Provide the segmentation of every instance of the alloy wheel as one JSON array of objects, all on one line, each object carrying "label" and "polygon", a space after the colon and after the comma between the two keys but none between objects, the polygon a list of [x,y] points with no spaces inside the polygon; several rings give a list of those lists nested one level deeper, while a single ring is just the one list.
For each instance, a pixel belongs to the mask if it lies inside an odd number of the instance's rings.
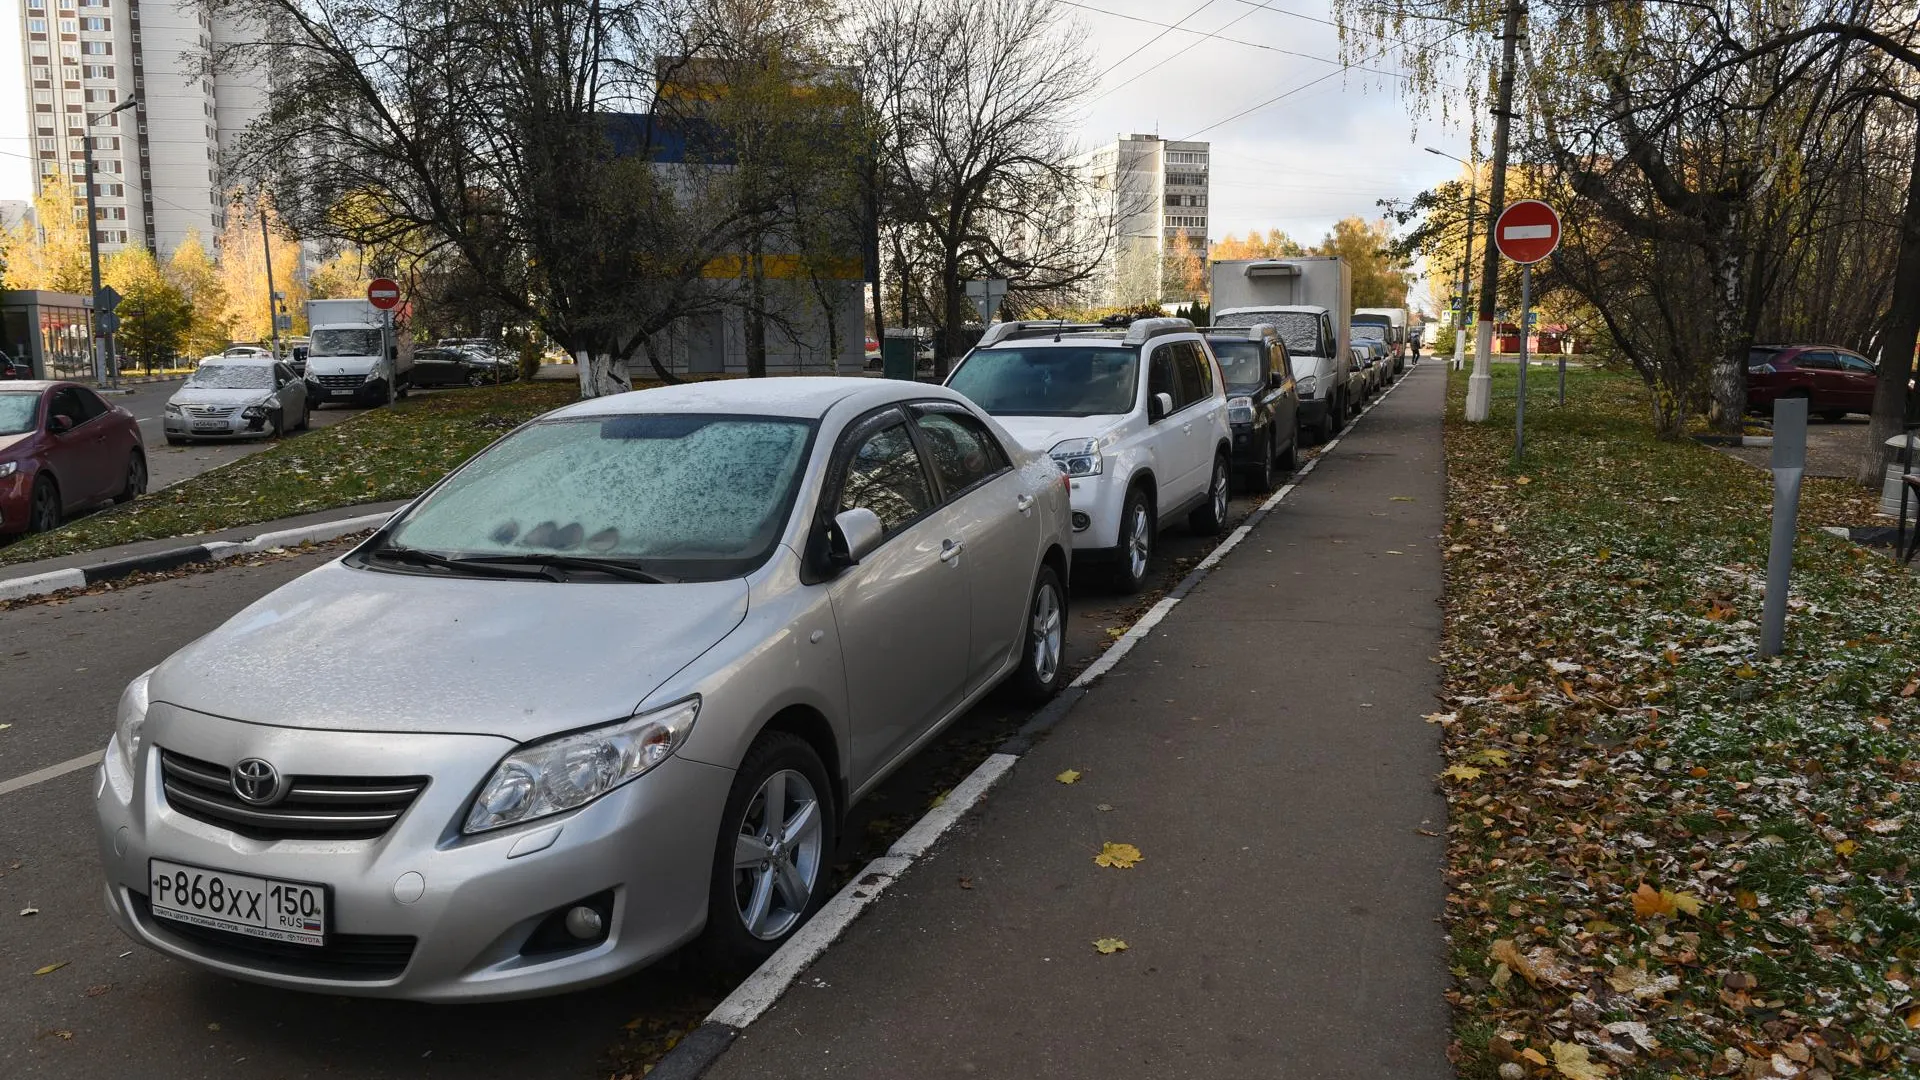
[{"label": "alloy wheel", "polygon": [[734,892],[737,912],[747,932],[760,940],[777,940],[791,930],[808,909],[820,874],[823,852],[822,806],[811,782],[799,771],[784,769],[771,774],[749,802],[736,838],[734,861]]},{"label": "alloy wheel", "polygon": [[129,499],[138,497],[146,492],[148,484],[147,468],[142,455],[136,453],[130,456],[126,493]]},{"label": "alloy wheel", "polygon": [[1229,472],[1224,460],[1216,462],[1211,495],[1215,520],[1224,523],[1228,514],[1229,490]]},{"label": "alloy wheel", "polygon": [[1063,647],[1064,632],[1060,597],[1052,582],[1048,582],[1042,585],[1036,597],[1030,631],[1030,645],[1034,675],[1040,683],[1051,684],[1058,673]]},{"label": "alloy wheel", "polygon": [[1146,506],[1142,503],[1136,505],[1129,523],[1126,546],[1130,572],[1134,580],[1144,578],[1147,570],[1151,546],[1151,521]]},{"label": "alloy wheel", "polygon": [[59,495],[51,483],[42,482],[36,486],[33,492],[29,513],[28,532],[45,532],[57,528],[59,521]]}]

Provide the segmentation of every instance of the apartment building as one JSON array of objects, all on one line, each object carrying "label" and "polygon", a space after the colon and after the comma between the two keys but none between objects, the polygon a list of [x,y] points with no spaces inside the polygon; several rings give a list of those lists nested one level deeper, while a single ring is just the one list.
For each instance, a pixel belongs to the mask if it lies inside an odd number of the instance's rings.
[{"label": "apartment building", "polygon": [[[211,241],[225,224],[225,188],[219,173],[221,148],[264,108],[265,79],[257,72],[209,72],[206,58],[231,29],[202,14],[185,0],[19,0],[31,144],[36,186],[63,173],[74,186],[76,219],[85,217],[84,138],[91,138],[94,157],[95,230],[104,252],[134,243],[165,257],[192,228]],[[118,114],[105,115],[137,93],[139,103]]]},{"label": "apartment building", "polygon": [[1093,193],[1086,212],[1091,221],[1109,230],[1107,264],[1095,283],[1096,300],[1109,305],[1182,300],[1167,263],[1180,237],[1204,260],[1208,242],[1210,144],[1203,141],[1168,141],[1153,135],[1131,134],[1082,156],[1078,162],[1088,172]]}]

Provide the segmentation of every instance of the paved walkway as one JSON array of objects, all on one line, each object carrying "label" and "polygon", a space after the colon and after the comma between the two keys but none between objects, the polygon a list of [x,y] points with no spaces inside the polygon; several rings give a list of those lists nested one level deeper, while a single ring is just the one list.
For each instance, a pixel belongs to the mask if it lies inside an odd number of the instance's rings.
[{"label": "paved walkway", "polygon": [[190,536],[141,541],[41,560],[0,566],[0,581],[32,576],[57,570],[100,565],[138,556],[216,541],[239,541],[268,533],[337,521],[400,508],[410,499],[359,504]]},{"label": "paved walkway", "polygon": [[[1360,424],[1302,485],[1033,750],[969,820],[890,891],[716,1062],[708,1077],[732,1080],[823,1075],[881,1080],[949,1078],[1275,1077],[1419,1080],[1450,1077],[1442,931],[1444,806],[1436,729],[1421,720],[1435,708],[1441,584],[1443,364],[1428,363]],[[1094,864],[1105,842],[1136,844],[1145,857],[1130,870]],[[1127,951],[1099,955],[1094,940],[1124,939]],[[1071,786],[1054,778],[1068,768],[1083,773]]]}]

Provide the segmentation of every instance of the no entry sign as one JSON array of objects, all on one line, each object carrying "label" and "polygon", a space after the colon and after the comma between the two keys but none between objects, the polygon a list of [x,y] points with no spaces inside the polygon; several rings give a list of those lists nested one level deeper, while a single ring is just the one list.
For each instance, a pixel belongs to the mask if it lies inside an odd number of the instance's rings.
[{"label": "no entry sign", "polygon": [[370,282],[367,289],[367,299],[372,305],[381,310],[390,310],[398,306],[401,296],[400,287],[393,279],[377,278]]},{"label": "no entry sign", "polygon": [[1498,249],[1508,259],[1521,264],[1532,264],[1543,259],[1557,247],[1561,234],[1561,222],[1558,214],[1549,204],[1536,200],[1521,200],[1508,205],[1498,218],[1495,229],[1495,238]]}]

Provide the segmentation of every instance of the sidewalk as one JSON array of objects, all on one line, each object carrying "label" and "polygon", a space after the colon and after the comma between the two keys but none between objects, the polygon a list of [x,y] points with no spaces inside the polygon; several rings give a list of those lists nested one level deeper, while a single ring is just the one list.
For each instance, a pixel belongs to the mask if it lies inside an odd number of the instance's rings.
[{"label": "sidewalk", "polygon": [[120,563],[125,561],[216,541],[235,542],[270,533],[276,533],[398,509],[409,500],[400,500],[344,506],[297,516],[184,537],[162,538],[91,550],[36,561],[0,566],[0,582],[43,574],[59,570]]},{"label": "sidewalk", "polygon": [[[1440,626],[1443,364],[1427,363],[1379,407],[1016,767],[978,812],[877,902],[706,1074],[717,1080],[808,1076],[948,1078],[1275,1077],[1417,1080],[1452,1077],[1442,928],[1445,804],[1437,789],[1438,735],[1421,718],[1434,710]],[[1130,870],[1095,865],[1103,841],[1137,845],[1145,857]],[[1127,950],[1101,956],[1093,941],[1122,938]],[[1054,778],[1068,768],[1083,773],[1071,786]]]}]

